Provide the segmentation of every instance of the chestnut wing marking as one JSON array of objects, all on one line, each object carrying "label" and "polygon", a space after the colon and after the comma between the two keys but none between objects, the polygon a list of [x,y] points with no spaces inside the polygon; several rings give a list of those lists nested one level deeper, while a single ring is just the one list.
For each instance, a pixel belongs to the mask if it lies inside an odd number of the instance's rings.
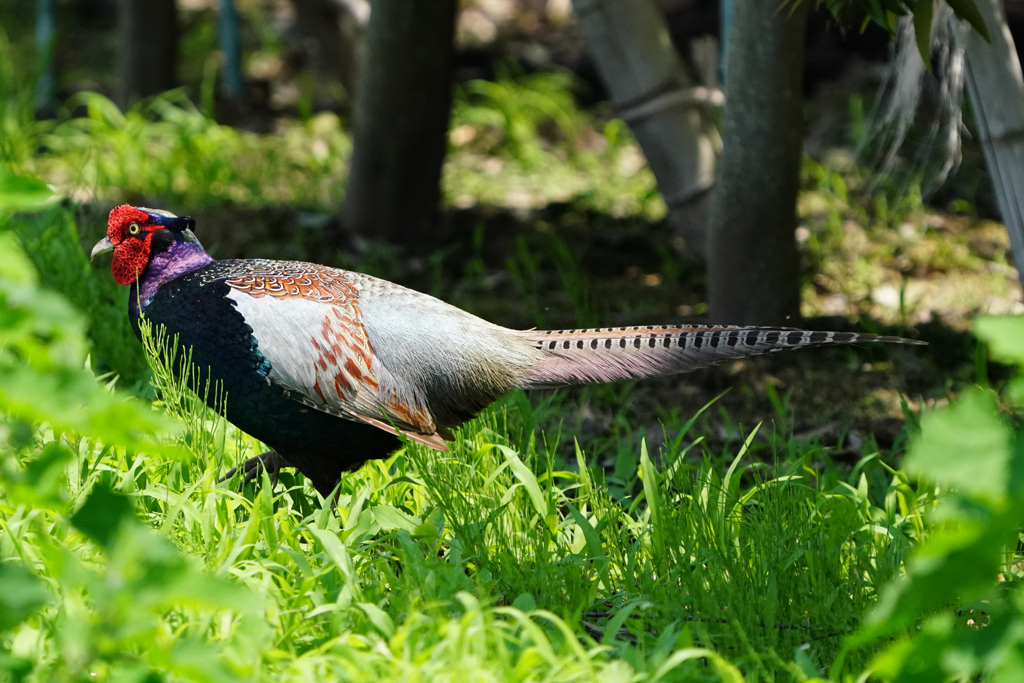
[{"label": "chestnut wing marking", "polygon": [[448,450],[431,416],[424,408],[410,405],[392,389],[381,390],[378,375],[379,367],[363,326],[357,291],[350,283],[335,279],[325,280],[321,273],[281,277],[254,275],[226,280],[232,290],[228,295],[252,329],[260,351],[271,363],[270,377],[289,391],[291,398],[320,411],[351,420],[365,422],[395,434],[402,432],[415,441],[439,450]]}]

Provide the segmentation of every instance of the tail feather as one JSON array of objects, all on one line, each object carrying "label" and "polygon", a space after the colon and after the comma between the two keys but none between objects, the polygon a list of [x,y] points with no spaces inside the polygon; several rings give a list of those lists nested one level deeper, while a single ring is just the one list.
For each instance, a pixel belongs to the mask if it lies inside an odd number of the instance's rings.
[{"label": "tail feather", "polygon": [[724,361],[790,349],[863,342],[882,342],[920,345],[926,343],[898,337],[846,332],[813,331],[776,327],[686,326],[640,326],[633,327],[568,330],[528,331],[522,333],[542,354],[542,358],[526,374],[520,386],[527,388],[549,385],[594,383],[643,378],[688,372]]}]

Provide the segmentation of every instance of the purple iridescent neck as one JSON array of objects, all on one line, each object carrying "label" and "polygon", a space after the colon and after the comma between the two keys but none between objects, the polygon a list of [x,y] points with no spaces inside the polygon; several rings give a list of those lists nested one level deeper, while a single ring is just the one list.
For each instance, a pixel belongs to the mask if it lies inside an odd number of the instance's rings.
[{"label": "purple iridescent neck", "polygon": [[138,314],[140,302],[143,310],[150,304],[161,286],[185,274],[199,269],[213,261],[199,243],[177,240],[166,250],[154,255],[137,283],[132,285],[129,302],[130,313],[133,317]]}]

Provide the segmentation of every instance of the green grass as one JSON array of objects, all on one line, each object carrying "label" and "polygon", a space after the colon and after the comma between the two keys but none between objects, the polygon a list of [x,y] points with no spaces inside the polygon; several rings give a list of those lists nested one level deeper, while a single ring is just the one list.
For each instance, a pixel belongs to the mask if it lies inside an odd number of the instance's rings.
[{"label": "green grass", "polygon": [[[889,452],[866,439],[854,464],[834,464],[831,450],[791,434],[799,386],[759,389],[776,427],[730,412],[755,395],[745,387],[701,411],[624,384],[568,393],[514,394],[462,429],[446,455],[412,445],[343,478],[333,511],[298,474],[243,490],[219,477],[263,447],[205,408],[165,360],[159,335],[145,337],[151,366],[127,326],[123,291],[85,258],[80,239],[99,236],[103,217],[71,202],[2,220],[0,258],[0,681],[462,680],[485,681],[856,680],[871,667],[887,680],[909,680],[922,660],[938,679],[995,671],[982,646],[1017,648],[1009,634],[1020,624],[1017,553],[1007,552],[1019,527],[1015,468],[997,462],[981,477],[980,457],[993,454],[1013,463],[1007,427],[987,399],[926,418],[911,467],[923,484],[893,466],[917,431],[915,415]],[[575,107],[563,74],[504,74],[495,83],[473,83],[457,96],[444,183],[447,204],[510,209],[516,216],[556,201],[572,205],[504,228],[482,213],[467,244],[416,257],[431,292],[494,319],[544,327],[667,319],[682,299],[700,311],[700,276],[679,265],[669,239],[649,223],[665,213],[652,178],[620,121],[605,122]],[[39,174],[76,202],[130,201],[221,212],[227,226],[279,204],[322,215],[336,211],[344,182],[348,137],[332,115],[283,122],[276,132],[260,136],[219,125],[175,93],[121,112],[100,96],[82,95],[58,122],[35,122],[18,75],[0,63],[0,158],[19,171]],[[809,264],[806,313],[830,313],[828,297],[845,296],[843,315],[865,315],[894,325],[915,322],[931,309],[910,287],[916,279],[973,285],[953,309],[957,324],[1008,281],[1003,245],[977,220],[938,214],[905,189],[865,193],[868,178],[856,165],[807,161],[800,209]],[[335,259],[398,280],[413,270],[394,250],[374,246]],[[975,630],[950,607],[988,613],[1007,629]],[[833,402],[834,371],[815,371],[824,402]],[[980,482],[976,497],[948,494],[965,477]],[[849,352],[837,363],[848,370],[879,357]],[[874,298],[884,285],[901,293],[897,309]],[[1009,387],[1001,403],[1017,411],[1021,391]],[[97,384],[86,365],[116,374]],[[968,451],[973,443],[996,443],[990,453]],[[113,390],[131,386],[141,401]],[[941,659],[942,646],[960,657]]]},{"label": "green grass", "polygon": [[123,114],[111,101],[97,94],[81,94],[65,106],[68,112],[84,107],[84,116],[66,116],[37,138],[46,151],[24,162],[29,168],[80,201],[116,202],[159,199],[172,205],[189,205],[197,209],[227,205],[260,206],[285,203],[311,207],[330,207],[338,200],[347,175],[345,162],[352,146],[336,115],[322,114],[303,122],[292,122],[273,135],[258,135],[218,124],[195,108],[182,93],[172,93],[142,102]]},{"label": "green grass", "polygon": [[[178,90],[145,100],[124,112],[100,93],[80,93],[67,102],[56,120],[36,122],[32,107],[30,77],[13,69],[12,48],[0,31],[0,159],[15,168],[42,178],[78,203],[132,202],[182,207],[193,213],[224,206],[255,208],[285,205],[326,213],[336,212],[343,196],[352,141],[335,114],[308,115],[301,120],[278,119],[274,133],[258,134],[218,124]],[[443,187],[446,203],[459,208],[483,203],[520,210],[567,201],[618,216],[638,215],[658,219],[666,212],[653,178],[622,121],[604,122],[578,108],[571,93],[575,83],[569,74],[555,71],[526,76],[506,70],[497,82],[472,81],[456,93],[449,158],[444,171]]]},{"label": "green grass", "polygon": [[956,328],[966,329],[974,312],[1020,312],[1016,294],[1019,284],[1014,270],[1008,265],[1009,240],[1004,226],[977,219],[969,202],[945,212],[924,204],[918,178],[877,178],[853,161],[847,152],[838,150],[821,163],[806,158],[803,170],[803,188],[798,209],[802,223],[798,237],[804,248],[805,283],[802,294],[802,313],[807,316],[835,314],[854,315],[892,325],[916,325],[940,318]]},{"label": "green grass", "polygon": [[[310,675],[358,680],[739,680],[798,680],[829,667],[884,583],[899,573],[904,552],[927,533],[922,514],[934,502],[934,492],[918,491],[871,456],[847,474],[814,468],[808,446],[782,440],[775,445],[782,460],[773,467],[752,464],[747,452],[753,436],[720,467],[722,454],[705,452],[690,424],[668,425],[680,435],[653,461],[642,441],[612,497],[603,470],[589,467],[583,443],[570,463],[557,458],[559,436],[536,431],[558,402],[531,403],[522,393],[514,395],[459,431],[449,454],[439,454],[412,444],[343,478],[332,510],[301,477],[284,475],[275,491],[268,481],[239,493],[237,480],[217,483],[224,471],[263,448],[210,411],[187,389],[162,336],[143,333],[159,398],[153,409],[168,412],[180,426],[162,454],[9,419],[2,422],[0,521],[0,675],[15,680],[308,680]],[[845,652],[846,671],[863,669],[872,647]]]}]

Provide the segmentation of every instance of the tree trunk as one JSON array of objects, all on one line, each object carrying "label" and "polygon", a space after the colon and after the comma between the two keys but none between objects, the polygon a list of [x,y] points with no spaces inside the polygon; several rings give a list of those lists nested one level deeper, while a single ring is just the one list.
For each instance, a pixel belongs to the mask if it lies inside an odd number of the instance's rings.
[{"label": "tree trunk", "polygon": [[140,98],[170,90],[176,86],[176,67],[178,51],[178,27],[176,6],[174,0],[120,0],[119,10],[120,40],[120,54],[118,103],[124,109]]},{"label": "tree trunk", "polygon": [[341,222],[346,229],[365,236],[382,238],[398,243],[411,243],[431,229],[436,221],[440,196],[440,183],[451,102],[456,0],[374,0],[368,27],[366,56],[359,82],[354,115],[354,148]]},{"label": "tree trunk", "polygon": [[976,4],[988,29],[992,42],[988,43],[974,30],[967,25],[962,26],[966,62],[965,79],[976,122],[977,138],[981,144],[1001,214],[1009,232],[1014,261],[1024,284],[1024,194],[1021,190],[1024,186],[1024,76],[1000,0],[976,0]]},{"label": "tree trunk", "polygon": [[314,70],[341,83],[344,88],[350,104],[355,100],[358,77],[365,51],[366,29],[371,8],[366,0],[293,0],[296,11],[296,29],[304,39],[305,49]]},{"label": "tree trunk", "polygon": [[712,194],[708,270],[709,307],[712,319],[723,323],[749,325],[778,325],[799,319],[799,257],[795,240],[796,208],[802,145],[802,83],[805,27],[810,1],[783,7],[778,0],[742,0],[736,3],[728,56],[722,156],[718,182]]},{"label": "tree trunk", "polygon": [[[674,214],[700,203],[699,198],[713,185],[718,139],[713,126],[705,125],[699,108],[715,101],[716,93],[700,88],[694,88],[671,42],[664,18],[652,0],[574,0],[574,7],[592,55],[613,102],[623,119],[628,123],[654,174],[667,205]],[[676,214],[673,219],[695,254],[703,254],[703,231],[695,228],[702,223],[696,216],[683,217]]]}]

